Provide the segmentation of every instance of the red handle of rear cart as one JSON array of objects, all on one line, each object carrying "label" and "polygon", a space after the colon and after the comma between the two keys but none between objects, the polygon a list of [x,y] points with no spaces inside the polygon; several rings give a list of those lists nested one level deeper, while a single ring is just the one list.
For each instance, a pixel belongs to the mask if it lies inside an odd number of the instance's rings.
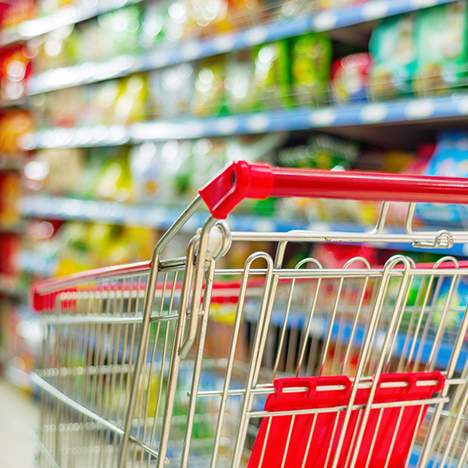
[{"label": "red handle of rear cart", "polygon": [[346,171],[330,171],[273,167],[267,164],[252,164],[245,161],[238,161],[233,163],[198,192],[215,218],[224,220],[234,208],[244,199],[262,199],[270,197],[298,197],[344,199],[375,201],[451,203],[468,204],[468,179],[412,175]]}]

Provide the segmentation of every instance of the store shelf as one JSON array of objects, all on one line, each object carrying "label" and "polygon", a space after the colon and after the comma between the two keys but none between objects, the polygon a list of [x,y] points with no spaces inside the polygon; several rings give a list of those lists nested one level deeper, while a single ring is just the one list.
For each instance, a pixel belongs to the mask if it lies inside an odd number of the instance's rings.
[{"label": "store shelf", "polygon": [[[181,206],[165,207],[151,205],[125,204],[116,202],[54,197],[43,195],[30,195],[22,198],[21,205],[22,216],[66,220],[91,221],[142,226],[165,230],[171,226],[182,210]],[[231,229],[238,231],[252,231],[263,232],[272,231],[283,232],[308,229],[318,231],[361,232],[370,228],[348,223],[327,223],[319,222],[312,224],[302,220],[289,220],[276,217],[272,218],[252,215],[233,215],[228,218]],[[418,248],[406,243],[394,243],[390,244],[381,244],[379,248],[400,251],[430,252],[440,254],[448,254],[456,256],[468,256],[468,246],[459,244],[449,249]],[[191,233],[205,221],[207,213],[198,213],[183,228]]]},{"label": "store shelf", "polygon": [[[334,342],[348,343],[351,338],[351,333],[353,329],[353,323],[343,320],[334,323],[331,332],[331,340]],[[330,324],[328,316],[321,316],[318,314],[310,323],[310,334],[319,338],[325,338],[329,331]],[[453,351],[453,343],[445,339],[443,339],[435,359],[435,366],[438,368],[446,368],[450,360],[451,355]],[[414,349],[415,356],[420,355],[421,362],[427,362],[431,354],[434,343],[429,332],[425,340],[421,342],[421,338],[417,338]],[[288,327],[303,330],[307,324],[308,318],[304,313],[291,311],[288,317]],[[407,337],[406,333],[399,332],[395,339],[393,349],[392,356],[396,358],[400,358],[404,352],[409,352],[410,347],[404,344]],[[366,326],[358,324],[355,329],[353,341],[354,345],[357,349],[363,344],[366,333]],[[462,372],[468,358],[468,346],[464,345],[461,350],[460,354],[456,367],[456,372]],[[272,311],[271,324],[282,328],[284,321],[284,311]],[[374,340],[376,351],[381,351],[381,346],[385,339],[385,332],[379,329]],[[253,306],[251,315],[247,312],[248,320],[255,320],[258,313],[258,307]]]},{"label": "store shelf", "polygon": [[434,5],[451,3],[456,0],[378,0],[351,7],[333,10],[326,10],[298,17],[283,19],[234,33],[224,34],[208,39],[198,39],[186,40],[176,44],[163,45],[150,51],[134,55],[119,56],[105,61],[85,63],[44,72],[32,77],[28,83],[28,96],[70,87],[93,83],[109,79],[125,76],[131,73],[156,69],[185,62],[192,61],[254,46],[271,41],[293,37],[312,31],[331,31],[349,27],[386,17],[410,12]]},{"label": "store shelf", "polygon": [[130,127],[126,127],[121,125],[112,125],[108,126],[102,125],[97,125],[93,126],[89,126],[70,128],[54,128],[31,133],[24,136],[21,141],[22,149],[29,150],[44,148],[90,147],[107,146],[116,146],[130,143]]},{"label": "store shelf", "polygon": [[84,21],[127,5],[141,2],[141,0],[102,0],[86,1],[79,2],[74,6],[64,7],[51,14],[22,22],[20,24],[3,29],[0,33],[0,47],[31,39],[65,26],[75,24]]},{"label": "store shelf", "polygon": [[[118,224],[124,224],[144,226],[165,230],[177,219],[183,207],[165,207],[149,205],[133,205],[107,201],[85,200],[37,195],[23,197],[21,203],[21,211],[23,216],[66,220],[97,221]],[[232,229],[241,231],[254,229],[258,231],[278,231],[282,232],[293,229],[305,229],[308,224],[302,221],[292,221],[275,218],[264,218],[252,215],[238,215],[230,217],[230,225]],[[183,227],[191,232],[206,220],[206,213],[198,213]]]},{"label": "store shelf", "polygon": [[287,131],[302,131],[312,129],[331,129],[379,126],[401,123],[432,123],[449,121],[468,122],[468,93],[458,93],[448,96],[425,98],[401,99],[392,101],[375,103],[358,103],[314,109],[302,108],[221,117],[165,119],[136,123],[130,126],[114,125],[100,125],[69,128],[51,128],[28,134],[22,140],[22,145],[25,150],[51,148],[112,146],[149,141],[177,139],[188,139],[234,135],[256,134]]}]

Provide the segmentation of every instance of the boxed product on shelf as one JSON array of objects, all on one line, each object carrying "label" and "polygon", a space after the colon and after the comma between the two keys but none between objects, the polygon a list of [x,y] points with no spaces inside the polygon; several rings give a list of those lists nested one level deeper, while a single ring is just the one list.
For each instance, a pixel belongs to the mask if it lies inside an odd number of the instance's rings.
[{"label": "boxed product on shelf", "polygon": [[118,150],[110,157],[104,160],[102,165],[98,173],[94,188],[92,193],[99,199],[104,199],[124,202],[132,200],[133,196],[133,184],[129,160],[129,154],[127,148],[123,148]]},{"label": "boxed product on shelf", "polygon": [[12,157],[16,158],[21,151],[20,139],[24,134],[33,130],[34,126],[33,120],[31,115],[27,110],[10,109],[0,114],[0,154],[4,157]]},{"label": "boxed product on shelf", "polygon": [[291,74],[289,41],[284,40],[258,46],[254,51],[255,75],[254,73],[255,91],[260,109],[266,109],[288,107],[292,106],[291,91]]},{"label": "boxed product on shelf", "polygon": [[193,115],[199,116],[220,115],[225,113],[225,107],[224,90],[226,75],[226,65],[225,56],[220,56],[201,61],[196,67],[191,109]]},{"label": "boxed product on shelf", "polygon": [[278,162],[281,166],[341,170],[348,169],[356,158],[358,154],[359,145],[354,142],[327,135],[315,135],[309,139],[306,145],[298,146],[293,146],[280,151],[278,155]]},{"label": "boxed product on shelf", "polygon": [[148,95],[148,82],[146,74],[135,74],[118,81],[118,89],[116,97],[111,107],[111,118],[113,123],[127,124],[144,119],[146,115]]},{"label": "boxed product on shelf", "polygon": [[20,245],[20,241],[19,237],[15,234],[0,232],[0,276],[4,275],[10,278],[14,277],[17,273],[16,256],[18,253]]},{"label": "boxed product on shelf", "polygon": [[148,116],[152,118],[157,117],[170,118],[191,113],[191,104],[194,92],[194,66],[189,63],[185,63],[159,70],[154,71],[149,74],[148,83],[149,87]]},{"label": "boxed product on shelf", "polygon": [[[278,162],[280,166],[310,168],[334,170],[349,170],[358,155],[359,145],[353,142],[326,135],[317,135],[309,139],[306,145],[294,146],[281,150],[278,154]],[[359,204],[350,200],[344,201],[309,199],[284,199],[285,206],[280,211],[284,211],[287,218],[293,214],[309,220],[338,221],[353,220],[360,219],[362,212],[357,208]]]},{"label": "boxed product on shelf", "polygon": [[384,19],[372,32],[369,44],[369,52],[372,58],[372,65],[369,78],[369,89],[371,97],[375,99],[384,98],[392,98],[399,95],[412,93],[412,81],[417,65],[416,30],[415,14],[408,14]]},{"label": "boxed product on shelf", "polygon": [[145,7],[142,18],[141,33],[141,45],[146,48],[149,48],[154,46],[171,40],[171,38],[168,32],[167,24],[169,21],[169,4],[172,3],[168,0],[162,0],[155,2],[156,1],[149,2]]},{"label": "boxed product on shelf", "polygon": [[91,61],[98,61],[111,58],[115,56],[136,53],[140,48],[140,34],[142,9],[140,5],[129,5],[122,8],[104,13],[96,18],[80,24],[63,26],[41,37],[36,38],[31,45],[36,70],[48,70],[53,68]]},{"label": "boxed product on shelf", "polygon": [[13,172],[0,172],[0,226],[16,226],[19,222],[21,218],[19,210],[19,202],[21,191],[21,180],[20,175]]},{"label": "boxed product on shelf", "polygon": [[29,42],[28,46],[34,62],[34,72],[36,73],[47,70],[71,65],[77,62],[78,52],[79,47],[77,34],[75,25],[68,25],[54,30],[47,34],[36,38]]},{"label": "boxed product on shelf", "polygon": [[36,0],[15,0],[8,2],[2,2],[0,5],[0,24],[2,28],[14,26],[22,22],[31,18],[35,16],[36,10]]},{"label": "boxed product on shelf", "polygon": [[[442,176],[447,176],[468,177],[468,132],[461,130],[443,131],[439,136],[435,150],[428,164],[425,172],[427,175]],[[439,224],[460,226],[465,229],[468,225],[468,207],[465,205],[444,205],[418,204],[417,210],[418,216],[429,224],[439,223]]]},{"label": "boxed product on shelf", "polygon": [[26,188],[37,191],[37,190],[46,191],[52,194],[58,195],[65,194],[73,194],[79,191],[82,186],[84,169],[84,154],[83,150],[77,149],[52,149],[38,151],[26,164],[24,168],[24,179]]},{"label": "boxed product on shelf", "polygon": [[332,75],[331,88],[333,99],[338,103],[364,101],[368,99],[369,73],[372,62],[369,53],[359,53],[348,55],[335,61],[332,68]]},{"label": "boxed product on shelf", "polygon": [[62,27],[34,40],[31,49],[35,58],[35,70],[49,70],[56,67],[104,60],[119,56],[126,56],[148,50],[161,45],[172,45],[179,41],[196,37],[213,36],[256,25],[261,21],[275,18],[275,10],[257,0],[238,0],[234,1],[220,0],[209,2],[197,0],[182,0],[170,1],[144,2],[140,4],[129,5],[107,12],[81,23]]},{"label": "boxed product on shelf", "polygon": [[51,228],[46,236],[39,233],[45,229],[37,224],[35,229],[30,227],[27,235],[22,244],[22,249],[28,258],[22,261],[22,268],[36,276],[49,275],[53,274],[62,275],[101,266],[143,260],[151,257],[156,239],[156,233],[150,228],[131,226],[120,226],[102,223],[68,222]]},{"label": "boxed product on shelf", "polygon": [[296,105],[317,105],[325,103],[328,98],[328,88],[330,77],[330,70],[332,54],[332,46],[330,38],[323,34],[315,33],[311,33],[292,39],[290,53],[291,59],[292,89]]},{"label": "boxed product on shelf", "polygon": [[[97,191],[101,183],[101,179],[106,172],[106,168],[110,168],[110,163],[115,160],[119,161],[119,156],[120,154],[120,159],[125,158],[125,149],[113,148],[102,148],[92,148],[86,151],[84,171],[82,176],[79,191],[75,194],[78,196],[88,198],[97,198]],[[112,194],[117,192],[117,187],[110,187],[110,190],[107,186],[100,189],[105,191],[108,199],[112,199]],[[115,174],[117,178],[121,175],[118,161],[115,167]]]},{"label": "boxed product on shelf", "polygon": [[[97,59],[101,59],[116,55],[122,55],[135,53],[140,47],[140,34],[142,18],[142,5],[129,5],[122,8],[99,15],[97,18],[95,27],[97,31],[90,34],[89,41],[84,40],[79,44],[78,53],[88,53],[97,54]],[[90,59],[86,56],[79,56],[78,60],[85,61]]]},{"label": "boxed product on shelf", "polygon": [[[30,107],[35,118],[36,125],[39,127],[49,127],[53,126],[72,127],[79,124],[85,109],[89,109],[84,98],[84,90],[77,87],[54,91],[53,93],[43,95],[33,96],[29,99]],[[64,102],[68,102],[66,106],[60,104]],[[89,89],[94,89],[94,86],[90,86]]]},{"label": "boxed product on shelf", "polygon": [[130,155],[130,165],[135,197],[138,202],[146,202],[158,200],[162,204],[167,206],[182,199],[188,198],[188,193],[192,186],[193,171],[192,160],[193,143],[188,141],[168,141],[160,143],[146,143],[132,148]]},{"label": "boxed product on shelf", "polygon": [[255,68],[251,49],[241,51],[230,54],[227,58],[225,86],[226,100],[227,110],[232,114],[253,111],[256,106]]},{"label": "boxed product on shelf", "polygon": [[420,94],[431,94],[445,92],[449,89],[465,87],[468,74],[468,5],[463,1],[440,6],[418,12],[416,23],[416,29],[417,65],[415,73],[415,91]]},{"label": "boxed product on shelf", "polygon": [[[33,110],[40,125],[46,127],[55,126],[68,127],[97,124],[128,124],[145,119],[147,116],[149,104],[149,86],[147,74],[140,73],[131,75],[117,80],[112,80],[83,87],[66,88],[43,96],[34,96],[31,100]],[[67,106],[63,106],[63,102],[67,102]]]},{"label": "boxed product on shelf", "polygon": [[31,72],[31,60],[27,48],[23,45],[15,45],[0,49],[0,101],[13,101],[22,98],[25,92],[26,82]]}]

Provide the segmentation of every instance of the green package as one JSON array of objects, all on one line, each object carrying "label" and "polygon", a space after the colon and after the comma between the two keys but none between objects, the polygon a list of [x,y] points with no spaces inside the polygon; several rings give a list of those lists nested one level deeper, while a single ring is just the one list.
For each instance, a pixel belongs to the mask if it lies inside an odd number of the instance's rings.
[{"label": "green package", "polygon": [[294,97],[297,105],[311,105],[323,104],[327,99],[327,93],[330,77],[330,73],[332,54],[332,47],[331,40],[325,35],[316,33],[312,33],[297,38],[292,41],[292,74]]},{"label": "green package", "polygon": [[298,146],[284,149],[278,153],[278,161],[281,166],[333,170],[344,170],[349,169],[359,154],[359,147],[357,143],[326,135],[316,135],[309,139],[306,145]]},{"label": "green package", "polygon": [[410,94],[412,90],[412,79],[415,73],[416,65],[415,24],[414,14],[384,19],[375,29],[370,37],[369,49],[373,62],[369,79],[369,91],[372,98],[392,98],[399,95]]},{"label": "green package", "polygon": [[224,93],[226,69],[224,57],[215,57],[201,62],[198,67],[196,73],[192,106],[192,113],[197,116],[210,116],[221,115],[226,113]]},{"label": "green package", "polygon": [[133,53],[139,49],[140,45],[140,32],[142,20],[142,10],[140,5],[131,5],[99,16],[97,20],[99,31],[99,39],[105,51],[105,56],[108,56]]},{"label": "green package", "polygon": [[416,21],[416,42],[418,58],[417,68],[414,86],[417,93],[422,94],[443,92],[450,88],[459,87],[464,81],[467,74],[466,66],[468,61],[468,20],[467,15],[468,9],[465,1],[444,5],[419,12]]},{"label": "green package", "polygon": [[169,15],[168,10],[171,3],[166,0],[161,0],[149,3],[146,7],[143,16],[141,31],[141,43],[143,47],[150,47],[162,43],[167,40],[167,26],[169,19]]},{"label": "green package", "polygon": [[258,101],[258,108],[265,109],[288,107],[292,106],[291,93],[291,76],[289,62],[289,46],[287,41],[278,41],[258,47],[255,52],[255,73],[254,77],[255,81],[255,88]]},{"label": "green package", "polygon": [[226,101],[227,107],[230,113],[235,113],[248,112],[254,110],[256,106],[255,81],[255,67],[250,50],[244,50],[233,53],[228,57],[226,79],[225,83]]}]

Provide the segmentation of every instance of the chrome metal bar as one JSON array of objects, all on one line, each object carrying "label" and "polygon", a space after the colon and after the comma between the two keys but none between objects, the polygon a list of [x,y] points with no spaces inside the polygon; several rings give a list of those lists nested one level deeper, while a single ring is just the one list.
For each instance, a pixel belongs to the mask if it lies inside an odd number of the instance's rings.
[{"label": "chrome metal bar", "polygon": [[[450,428],[448,441],[446,443],[446,447],[444,451],[441,459],[440,466],[444,466],[451,448],[454,443],[455,437],[457,433],[460,428],[462,417],[468,404],[468,388],[466,388],[464,394],[463,401],[459,408],[452,427]],[[465,446],[467,442],[465,438]]]},{"label": "chrome metal bar", "polygon": [[198,342],[198,346],[193,367],[193,373],[191,389],[191,395],[189,403],[185,435],[180,466],[184,468],[188,465],[189,452],[192,435],[193,425],[195,413],[195,408],[197,401],[196,396],[199,385],[205,343],[205,339],[208,320],[209,306],[212,292],[215,264],[215,263],[212,259],[206,275],[206,281],[205,296],[203,300],[202,313],[202,322],[200,328]]},{"label": "chrome metal bar", "polygon": [[160,248],[159,243],[154,252],[152,260],[152,266],[148,280],[145,301],[143,309],[144,313],[142,321],[138,348],[127,405],[126,415],[124,429],[122,436],[118,461],[119,468],[125,468],[127,464],[127,454],[132,422],[139,382],[141,372],[145,358],[145,351],[149,337],[150,321],[153,308],[155,287],[157,282]]},{"label": "chrome metal bar", "polygon": [[157,462],[157,468],[163,468],[168,446],[170,427],[174,404],[177,385],[178,375],[181,358],[179,351],[182,342],[187,311],[194,271],[195,241],[193,238],[188,245],[186,270],[182,287],[179,308],[179,319],[177,323],[176,332],[174,339],[170,362],[169,373],[167,380],[167,393],[164,410],[164,417],[162,425],[159,446],[159,452],[161,455]]},{"label": "chrome metal bar", "polygon": [[[60,325],[66,325],[97,324],[110,325],[141,324],[143,320],[143,314],[136,312],[140,315],[130,316],[125,315],[121,316],[116,316],[112,314],[94,315],[62,315],[58,317],[50,317],[42,318],[39,320],[47,324]],[[173,314],[169,316],[166,315],[162,316],[158,313],[156,314],[153,313],[149,318],[151,322],[159,320],[169,321],[178,319],[178,314]]]},{"label": "chrome metal bar", "polygon": [[[405,233],[375,233],[371,231],[354,233],[335,231],[300,231],[278,232],[246,232],[234,231],[231,233],[233,241],[274,242],[282,241],[293,242],[316,242],[357,243],[370,243],[374,244],[383,243],[396,243],[394,244],[422,243],[438,248],[437,241],[440,231],[435,232],[423,231],[409,234]],[[450,233],[452,236],[454,244],[464,244],[468,243],[468,233],[464,231],[455,231]]]},{"label": "chrome metal bar", "polygon": [[[248,412],[249,418],[276,417],[285,416],[334,413],[347,411],[348,405],[343,405],[341,406],[292,410],[285,410],[271,411],[261,410]],[[449,397],[435,397],[437,398],[398,401],[379,403],[372,403],[370,406],[371,410],[378,409],[382,409],[406,407],[425,405],[442,404],[450,401]],[[363,404],[354,404],[350,407],[352,411],[359,410],[366,410],[368,403]]]},{"label": "chrome metal bar", "polygon": [[[229,394],[229,388],[233,369],[235,354],[237,346],[240,330],[242,315],[246,298],[247,286],[248,283],[250,270],[255,258],[246,261],[243,276],[241,279],[239,294],[236,311],[233,334],[229,351],[228,360],[226,367],[226,372],[224,380],[223,390],[218,393],[221,397],[219,408],[214,440],[213,450],[211,456],[210,467],[213,468],[216,466],[220,440],[227,398]],[[197,394],[200,395],[201,391]]]},{"label": "chrome metal bar", "polygon": [[123,430],[104,418],[98,415],[69,397],[47,382],[36,374],[32,372],[31,377],[32,383],[38,386],[52,397],[61,402],[67,405],[88,418],[93,420],[103,426],[109,429],[113,432],[119,435],[123,435]]},{"label": "chrome metal bar", "polygon": [[247,430],[248,416],[250,409],[252,397],[251,391],[255,385],[258,375],[259,363],[262,359],[263,349],[267,333],[263,330],[268,328],[264,325],[269,322],[269,314],[271,311],[271,299],[273,296],[271,292],[273,277],[272,271],[274,266],[273,261],[270,256],[264,253],[258,253],[250,256],[247,260],[247,265],[251,264],[256,260],[262,258],[265,262],[269,271],[265,279],[264,294],[257,324],[257,329],[253,346],[249,372],[246,383],[246,390],[242,404],[237,436],[234,449],[234,454],[232,462],[233,466],[239,466]]}]

